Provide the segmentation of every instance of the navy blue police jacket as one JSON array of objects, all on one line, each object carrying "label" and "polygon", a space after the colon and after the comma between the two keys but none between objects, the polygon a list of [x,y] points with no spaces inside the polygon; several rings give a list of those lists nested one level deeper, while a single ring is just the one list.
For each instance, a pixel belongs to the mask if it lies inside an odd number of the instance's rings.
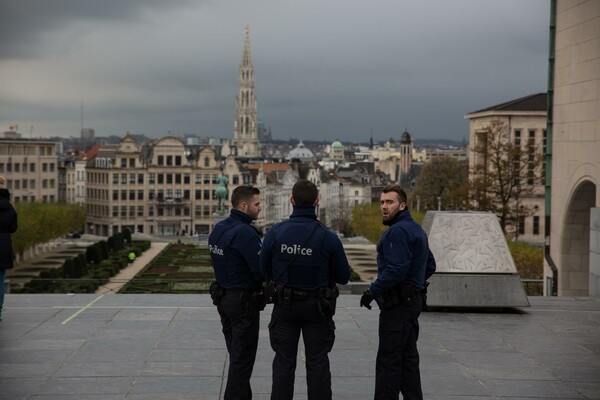
[{"label": "navy blue police jacket", "polygon": [[238,210],[232,209],[229,217],[217,223],[209,236],[209,248],[216,280],[219,285],[227,289],[245,289],[258,290],[262,285],[263,280],[259,266],[259,256],[261,249],[260,233],[251,224],[253,218]]},{"label": "navy blue police jacket", "polygon": [[410,283],[417,291],[425,288],[425,282],[436,270],[435,260],[429,248],[427,236],[419,224],[414,221],[407,208],[398,213],[392,221],[385,223],[390,226],[383,234],[377,246],[377,258],[378,274],[377,278],[370,286],[371,293],[376,296],[383,294],[402,283]]},{"label": "navy blue police jacket", "polygon": [[335,283],[344,284],[348,282],[350,274],[350,267],[340,239],[317,220],[314,206],[300,206],[294,205],[292,214],[289,219],[273,226],[265,235],[260,258],[261,271],[263,276],[273,279],[278,285],[305,290],[313,290],[323,287],[331,286]]}]

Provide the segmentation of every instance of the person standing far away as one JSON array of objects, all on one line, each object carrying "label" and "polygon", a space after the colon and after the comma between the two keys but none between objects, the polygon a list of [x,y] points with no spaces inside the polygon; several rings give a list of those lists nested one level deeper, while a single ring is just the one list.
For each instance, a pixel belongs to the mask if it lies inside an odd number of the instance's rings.
[{"label": "person standing far away", "polygon": [[261,269],[264,276],[273,280],[266,288],[267,299],[272,298],[274,306],[269,327],[270,341],[275,354],[272,369],[272,400],[285,400],[293,398],[297,353],[300,334],[302,333],[305,347],[308,394],[308,400],[332,399],[330,366],[328,355],[332,348],[335,338],[335,326],[333,317],[339,292],[336,283],[345,284],[349,280],[350,268],[340,239],[317,220],[315,209],[319,202],[317,186],[307,180],[300,180],[293,186],[291,200],[293,211],[289,219],[274,226],[266,233],[261,254]]},{"label": "person standing far away", "polygon": [[7,188],[5,176],[0,176],[0,322],[2,319],[2,312],[4,300],[4,292],[5,284],[4,282],[6,270],[13,268],[14,264],[11,234],[15,232],[18,226],[17,219],[17,214],[10,201],[10,193]]},{"label": "person standing far away", "polygon": [[229,366],[227,382],[224,396],[224,400],[246,400],[252,398],[250,380],[257,352],[259,328],[259,313],[265,305],[262,287],[263,280],[259,266],[259,255],[261,248],[261,233],[250,224],[257,219],[261,209],[260,190],[251,186],[240,186],[233,190],[231,198],[232,209],[229,217],[217,223],[210,234],[208,241],[216,282],[211,285],[210,294],[221,318],[222,328],[229,357]]},{"label": "person standing far away", "polygon": [[419,332],[418,318],[424,306],[426,293],[427,281],[436,270],[435,260],[429,248],[427,236],[423,230],[413,219],[406,205],[407,196],[404,190],[397,184],[389,184],[383,188],[381,196],[381,209],[384,225],[390,226],[383,234],[377,246],[377,256],[378,276],[361,298],[359,306],[371,309],[370,303],[375,300],[380,307],[379,326],[379,344],[376,361],[375,400],[385,400],[398,399],[400,391],[405,399],[423,399],[421,384],[417,343]]}]

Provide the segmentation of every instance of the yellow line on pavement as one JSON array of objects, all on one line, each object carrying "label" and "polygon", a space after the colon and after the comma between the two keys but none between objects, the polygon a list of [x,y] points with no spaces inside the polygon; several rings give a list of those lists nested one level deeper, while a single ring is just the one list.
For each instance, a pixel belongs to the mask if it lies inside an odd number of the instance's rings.
[{"label": "yellow line on pavement", "polygon": [[101,295],[92,301],[75,313],[61,323],[63,325],[68,323],[69,322],[84,311],[90,307],[96,302],[101,299],[104,295]]}]

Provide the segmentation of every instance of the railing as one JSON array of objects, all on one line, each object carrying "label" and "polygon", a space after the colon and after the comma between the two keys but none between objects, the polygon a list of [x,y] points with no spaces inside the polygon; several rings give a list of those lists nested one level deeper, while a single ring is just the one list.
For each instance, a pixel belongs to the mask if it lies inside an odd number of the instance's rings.
[{"label": "railing", "polygon": [[523,286],[527,295],[530,296],[543,296],[543,279],[522,279]]}]

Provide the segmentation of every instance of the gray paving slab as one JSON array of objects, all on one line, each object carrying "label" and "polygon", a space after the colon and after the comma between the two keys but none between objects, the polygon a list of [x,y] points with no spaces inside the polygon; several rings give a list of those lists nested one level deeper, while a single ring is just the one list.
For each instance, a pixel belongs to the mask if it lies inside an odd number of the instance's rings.
[{"label": "gray paving slab", "polygon": [[[24,295],[8,294],[5,302],[4,319],[0,324],[0,399],[221,399],[227,376],[228,359],[218,314],[207,295],[104,295],[98,294],[56,295]],[[553,399],[600,399],[600,298],[529,298],[532,307],[520,310],[491,312],[461,310],[422,313],[419,345],[423,387],[426,399],[470,400]],[[330,356],[334,399],[372,399],[377,343],[378,311],[359,308],[357,295],[341,295],[336,316],[336,342]],[[251,382],[255,399],[269,399],[273,353],[270,346],[267,327],[272,307],[268,306],[261,316],[258,353]],[[306,372],[304,366],[304,347],[300,342],[296,374],[295,399],[306,399]]]}]

